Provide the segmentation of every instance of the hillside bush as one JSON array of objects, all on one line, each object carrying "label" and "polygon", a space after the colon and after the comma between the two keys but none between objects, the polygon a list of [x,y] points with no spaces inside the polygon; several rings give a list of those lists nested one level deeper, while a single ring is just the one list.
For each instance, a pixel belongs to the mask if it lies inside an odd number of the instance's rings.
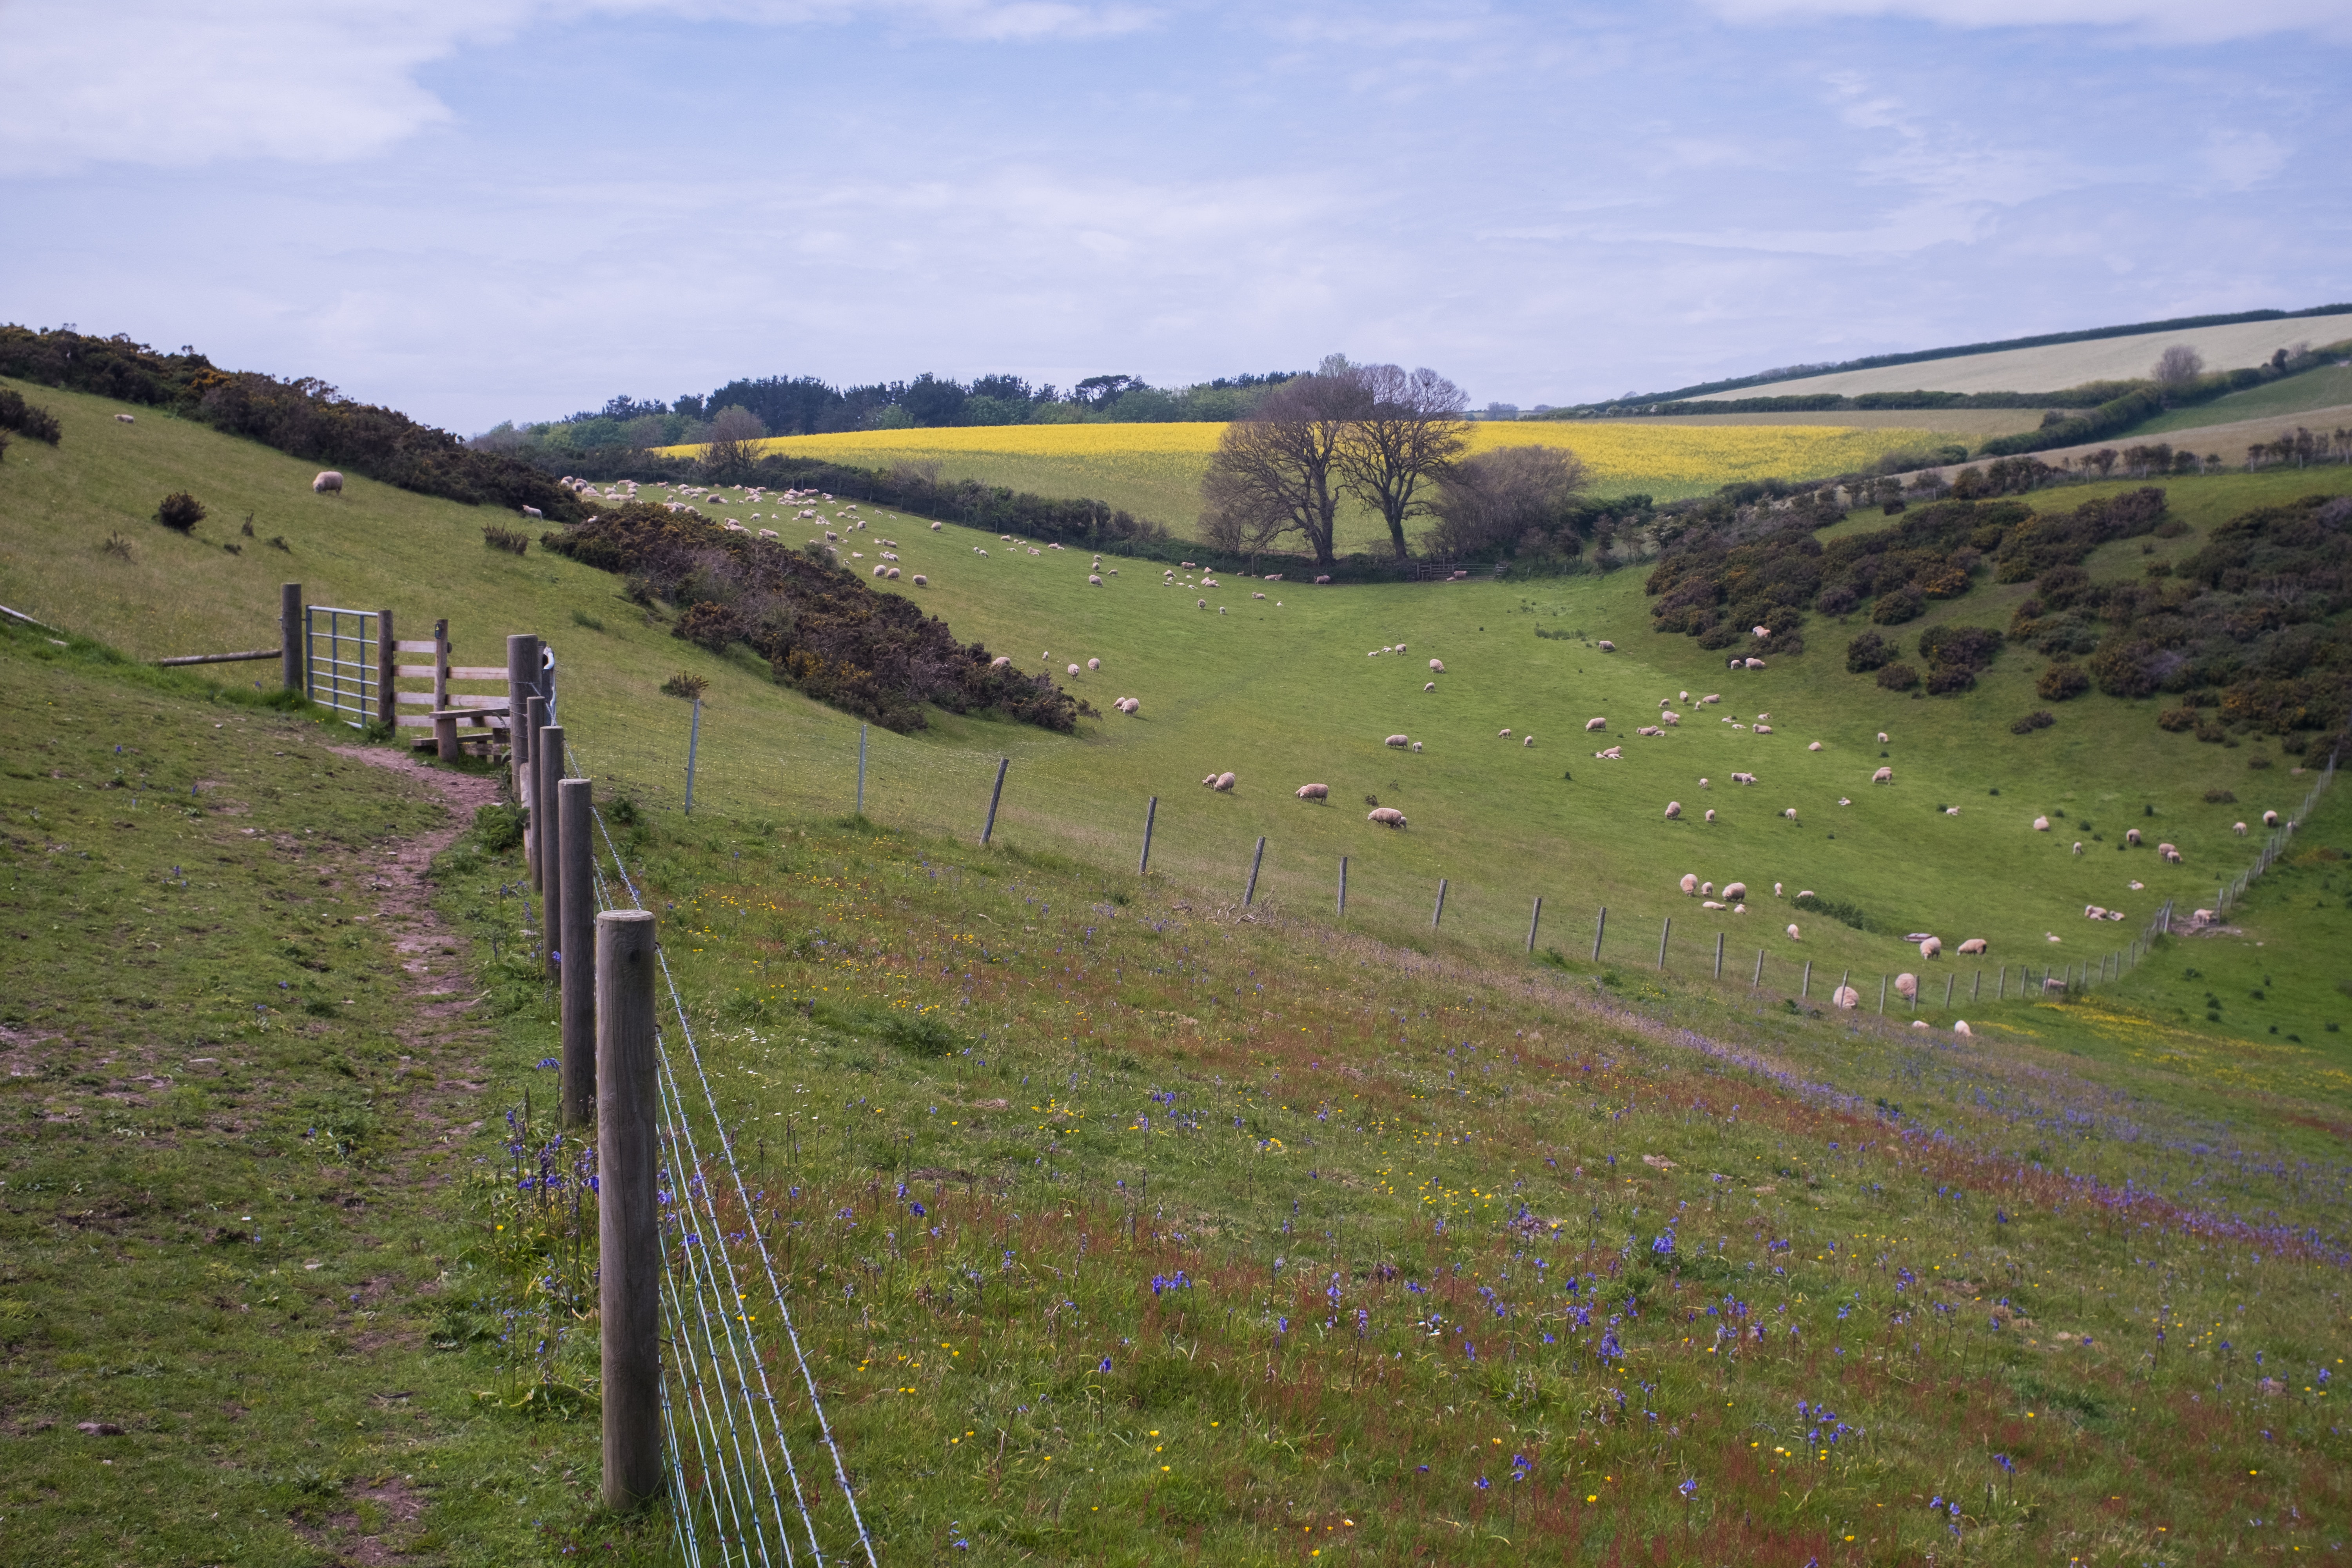
[{"label": "hillside bush", "polygon": [[1877,671],[1877,684],[1883,689],[1898,691],[1908,690],[1919,684],[1920,679],[1917,670],[1908,663],[1895,662],[1885,665]]},{"label": "hillside bush", "polygon": [[1846,668],[1853,673],[1867,673],[1880,669],[1892,661],[1895,654],[1895,646],[1875,631],[1865,631],[1849,642],[1846,651]]},{"label": "hillside bush", "polygon": [[1905,624],[1916,618],[1925,611],[1925,596],[1919,589],[1906,585],[1879,596],[1872,610],[1870,618],[1875,624],[1892,626]]},{"label": "hillside bush", "polygon": [[482,531],[487,547],[521,556],[526,554],[530,541],[528,532],[494,524],[486,524]]},{"label": "hillside bush", "polygon": [[2053,664],[2044,670],[2037,682],[2037,694],[2046,700],[2056,701],[2068,700],[2090,689],[2092,680],[2077,665],[2061,662]]},{"label": "hillside bush", "polygon": [[154,521],[181,532],[187,533],[207,515],[205,507],[190,493],[182,490],[166,496],[159,504]]},{"label": "hillside bush", "polygon": [[0,388],[0,429],[10,430],[54,446],[61,440],[61,427],[54,415],[45,408],[29,403],[13,389]]},{"label": "hillside bush", "polygon": [[2039,730],[2050,727],[2055,723],[2054,717],[2046,710],[2036,710],[2011,723],[2011,730],[2012,733],[2021,735],[2028,734]]},{"label": "hillside bush", "polygon": [[900,595],[878,593],[817,547],[797,550],[649,503],[632,502],[541,538],[546,549],[629,579],[635,591],[667,600],[680,610],[672,634],[717,652],[740,641],[769,663],[773,678],[812,698],[904,732],[926,727],[925,703],[957,712],[985,711],[1063,732],[1072,731],[1081,709],[1047,677],[994,666],[984,646],[959,644],[946,625]]}]

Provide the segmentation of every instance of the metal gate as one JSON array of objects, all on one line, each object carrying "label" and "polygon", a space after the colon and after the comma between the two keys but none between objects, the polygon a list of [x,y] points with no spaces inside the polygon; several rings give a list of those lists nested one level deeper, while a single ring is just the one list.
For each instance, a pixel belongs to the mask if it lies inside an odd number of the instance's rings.
[{"label": "metal gate", "polygon": [[362,728],[376,718],[382,706],[379,613],[308,605],[304,605],[306,692],[311,700],[344,715],[352,727]]}]

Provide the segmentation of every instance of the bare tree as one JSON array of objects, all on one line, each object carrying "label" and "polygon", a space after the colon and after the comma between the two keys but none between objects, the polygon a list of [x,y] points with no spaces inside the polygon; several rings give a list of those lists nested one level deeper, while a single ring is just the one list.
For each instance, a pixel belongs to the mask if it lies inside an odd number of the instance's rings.
[{"label": "bare tree", "polygon": [[2168,389],[2183,386],[2194,380],[2204,370],[2204,361],[2198,351],[2187,344],[2173,344],[2165,349],[2152,369],[2152,376],[2159,384]]},{"label": "bare tree", "polygon": [[1557,527],[1563,506],[1591,481],[1589,472],[1578,458],[1566,448],[1539,444],[1499,448],[1457,462],[1444,475],[1432,509],[1439,521],[1426,537],[1434,552],[1448,557],[1471,556],[1527,542],[1530,531],[1544,537]]},{"label": "bare tree", "polygon": [[1347,491],[1384,519],[1398,560],[1407,559],[1406,520],[1431,511],[1429,490],[1467,447],[1471,427],[1463,416],[1467,398],[1458,386],[1427,367],[1407,372],[1394,364],[1352,366],[1344,374],[1359,387],[1365,407],[1344,432],[1337,455],[1339,470]]},{"label": "bare tree", "polygon": [[1256,552],[1287,532],[1301,535],[1318,566],[1332,565],[1339,451],[1348,432],[1370,405],[1359,381],[1349,375],[1317,374],[1288,381],[1265,396],[1247,416],[1226,425],[1202,481],[1202,531],[1206,542],[1233,552]]}]

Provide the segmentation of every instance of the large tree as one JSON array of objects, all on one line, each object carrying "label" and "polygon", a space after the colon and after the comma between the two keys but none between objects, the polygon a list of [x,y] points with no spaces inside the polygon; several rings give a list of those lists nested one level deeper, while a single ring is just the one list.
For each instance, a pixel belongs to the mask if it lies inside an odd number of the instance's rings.
[{"label": "large tree", "polygon": [[[1541,545],[1559,532],[1566,507],[1591,480],[1583,463],[1567,448],[1538,444],[1496,448],[1455,463],[1444,476],[1432,509],[1439,521],[1427,538],[1433,552],[1444,557],[1476,557]],[[1572,554],[1577,547],[1571,540],[1567,552]]]},{"label": "large tree", "polygon": [[1469,446],[1470,425],[1464,417],[1465,394],[1449,380],[1425,367],[1408,372],[1394,364],[1348,367],[1341,374],[1357,387],[1360,409],[1342,434],[1335,457],[1343,489],[1384,519],[1397,559],[1407,560],[1406,521],[1432,510],[1430,492]]},{"label": "large tree", "polygon": [[1263,550],[1286,533],[1299,533],[1318,566],[1332,565],[1334,521],[1339,500],[1338,454],[1351,427],[1371,412],[1370,399],[1358,376],[1345,373],[1295,378],[1269,393],[1248,416],[1226,425],[1202,481],[1202,530],[1207,542],[1235,553]]}]

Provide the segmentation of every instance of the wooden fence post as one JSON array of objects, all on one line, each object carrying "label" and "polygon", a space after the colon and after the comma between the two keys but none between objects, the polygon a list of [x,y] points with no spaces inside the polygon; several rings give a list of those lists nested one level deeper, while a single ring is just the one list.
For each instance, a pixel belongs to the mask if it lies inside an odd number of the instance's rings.
[{"label": "wooden fence post", "polygon": [[650,911],[632,910],[601,913],[596,932],[598,1146],[602,1381],[603,1496],[605,1506],[623,1510],[644,1504],[662,1490],[659,1318],[660,1243],[656,1192],[659,1147],[656,1096],[655,1017],[656,918]]},{"label": "wooden fence post", "polygon": [[557,857],[563,896],[559,945],[561,962],[562,1114],[565,1125],[577,1128],[593,1124],[596,1080],[594,958],[596,933],[593,889],[593,782],[585,778],[565,778],[558,784],[559,850]]},{"label": "wooden fence post", "polygon": [[860,731],[857,767],[855,815],[862,819],[866,780],[868,731],[869,726],[862,721]]},{"label": "wooden fence post", "polygon": [[[378,630],[377,680],[377,721],[390,731],[395,729],[396,649],[394,612],[389,608],[382,608],[377,612]],[[389,738],[397,741],[396,730]]]},{"label": "wooden fence post", "polygon": [[1759,947],[1757,962],[1751,982],[1751,989],[1760,988],[1762,973],[1766,958],[1765,948]]},{"label": "wooden fence post", "polygon": [[1346,906],[1348,885],[1349,857],[1343,855],[1339,860],[1338,892],[1338,915],[1344,916]]},{"label": "wooden fence post", "polygon": [[1664,970],[1672,923],[1671,917],[1666,917],[1663,924],[1656,967],[1661,971]]},{"label": "wooden fence post", "polygon": [[436,755],[442,762],[454,762],[461,755],[461,748],[457,737],[457,724],[454,717],[438,717],[447,710],[447,689],[450,667],[447,623],[445,618],[436,621],[433,641],[433,684],[431,711],[435,714],[434,728]]},{"label": "wooden fence post", "polygon": [[1812,961],[1809,958],[1805,963],[1801,982],[1801,1000],[1809,1000],[1811,970],[1812,966]]},{"label": "wooden fence post", "polygon": [[1593,962],[1599,963],[1604,936],[1607,910],[1605,906],[1600,906],[1596,924],[1596,930],[1591,956]]},{"label": "wooden fence post", "polygon": [[547,724],[544,698],[531,694],[525,699],[523,723],[515,731],[524,746],[520,795],[527,811],[526,826],[527,860],[534,889],[545,892],[545,864],[548,837],[544,830],[547,812],[541,809],[538,745],[540,732]]},{"label": "wooden fence post", "polygon": [[1447,889],[1447,879],[1441,878],[1438,888],[1432,922],[1432,929],[1436,931],[1441,923]]},{"label": "wooden fence post", "polygon": [[1944,1001],[1944,1006],[1947,1011],[1950,1009],[1953,988],[1956,979],[1956,973],[1948,973],[1947,993]]},{"label": "wooden fence post", "polygon": [[550,979],[561,979],[558,954],[562,948],[565,904],[574,893],[562,880],[559,791],[564,773],[565,751],[563,728],[551,725],[538,729],[534,740],[535,796],[541,807],[533,813],[533,821],[540,824],[544,964]]},{"label": "wooden fence post", "polygon": [[1882,986],[1878,1007],[1879,1015],[1884,1016],[1885,1009],[1885,1003],[1888,983],[1888,978],[1882,973]]},{"label": "wooden fence post", "polygon": [[1147,808],[1147,816],[1139,864],[1138,874],[1139,878],[1147,875],[1154,826],[1156,821],[1157,795],[1149,798]]},{"label": "wooden fence post", "polygon": [[1001,758],[995,779],[981,843],[982,847],[987,847],[992,837],[993,825],[998,812],[1003,785],[1009,764],[1009,758]]},{"label": "wooden fence post", "polygon": [[531,634],[512,634],[507,639],[508,728],[509,735],[510,773],[516,799],[525,801],[529,780],[524,764],[528,762],[530,735],[526,721],[526,701],[535,684],[540,660],[538,637]]},{"label": "wooden fence post", "polygon": [[688,756],[687,761],[684,805],[684,815],[690,816],[693,799],[693,788],[698,743],[699,718],[702,703],[698,696],[693,700],[690,725]]},{"label": "wooden fence post", "polygon": [[1843,997],[1849,986],[1851,969],[1842,973],[1837,993],[1833,996],[1833,1003],[1843,1005]]},{"label": "wooden fence post", "polygon": [[305,668],[306,658],[302,585],[297,582],[281,584],[281,670],[283,689],[298,692],[305,689]]},{"label": "wooden fence post", "polygon": [[1531,955],[1535,950],[1543,903],[1542,897],[1538,895],[1534,898],[1527,942],[1527,952]]},{"label": "wooden fence post", "polygon": [[1251,869],[1245,889],[1244,903],[1247,908],[1253,904],[1255,886],[1258,879],[1266,840],[1263,835],[1257,838]]}]

